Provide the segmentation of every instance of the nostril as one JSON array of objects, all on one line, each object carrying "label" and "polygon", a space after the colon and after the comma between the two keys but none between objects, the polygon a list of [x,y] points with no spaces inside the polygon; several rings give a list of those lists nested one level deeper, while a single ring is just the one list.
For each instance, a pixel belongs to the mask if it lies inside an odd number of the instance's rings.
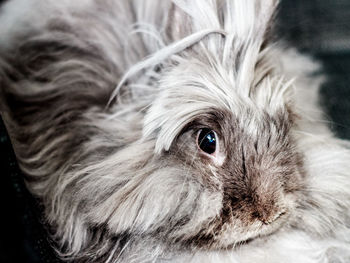
[{"label": "nostril", "polygon": [[255,218],[261,219],[259,218],[261,217],[259,212],[257,211],[256,211],[252,213],[252,216]]},{"label": "nostril", "polygon": [[237,204],[239,202],[239,198],[238,198],[234,196],[232,196],[231,199],[231,204],[232,206]]}]

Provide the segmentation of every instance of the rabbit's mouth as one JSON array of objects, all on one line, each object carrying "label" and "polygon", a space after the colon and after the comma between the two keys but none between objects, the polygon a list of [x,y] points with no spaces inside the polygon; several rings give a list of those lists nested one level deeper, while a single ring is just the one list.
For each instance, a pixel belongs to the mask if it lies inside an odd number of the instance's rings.
[{"label": "rabbit's mouth", "polygon": [[221,233],[217,237],[213,243],[214,247],[220,249],[224,249],[231,248],[249,243],[251,241],[274,234],[277,231],[283,227],[288,220],[289,216],[290,215],[288,211],[283,211],[270,220],[265,222],[258,220],[249,225],[242,225],[240,226],[228,224],[227,226],[223,226]]},{"label": "rabbit's mouth", "polygon": [[214,220],[204,229],[202,231],[189,241],[194,244],[196,248],[209,249],[228,249],[244,245],[251,242],[274,234],[288,224],[295,208],[295,198],[288,195],[285,198],[285,202],[283,207],[276,210],[268,215],[256,214],[254,213],[249,215],[242,213],[238,217],[237,212],[231,210],[230,215],[223,216],[222,214]]},{"label": "rabbit's mouth", "polygon": [[256,222],[249,226],[243,226],[239,227],[228,224],[227,225],[223,225],[221,231],[215,235],[200,235],[195,237],[190,241],[197,249],[222,250],[232,249],[247,245],[253,241],[264,240],[263,238],[274,234],[285,226],[290,214],[286,212],[278,216],[274,221],[267,224],[262,222]]}]

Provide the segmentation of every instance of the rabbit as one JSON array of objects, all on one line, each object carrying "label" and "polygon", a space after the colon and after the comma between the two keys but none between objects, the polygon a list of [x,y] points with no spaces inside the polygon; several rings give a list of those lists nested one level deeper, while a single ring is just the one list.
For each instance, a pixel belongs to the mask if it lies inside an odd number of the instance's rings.
[{"label": "rabbit", "polygon": [[318,89],[325,79],[319,63],[277,39],[273,26],[278,0],[100,0],[61,1],[12,0],[2,4],[0,16],[0,87],[1,113],[9,132],[28,189],[42,203],[44,220],[48,227],[56,250],[61,259],[70,262],[146,262],[313,263],[350,262],[350,152],[348,142],[337,139],[327,125],[318,98]]}]

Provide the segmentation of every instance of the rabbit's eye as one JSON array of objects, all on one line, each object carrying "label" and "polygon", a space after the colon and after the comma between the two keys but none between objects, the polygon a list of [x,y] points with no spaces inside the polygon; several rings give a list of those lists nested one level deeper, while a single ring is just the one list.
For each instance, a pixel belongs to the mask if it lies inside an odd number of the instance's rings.
[{"label": "rabbit's eye", "polygon": [[202,129],[198,132],[197,141],[198,147],[203,151],[208,154],[212,154],[215,153],[217,145],[217,137],[216,133],[212,130],[205,128],[203,129]]}]

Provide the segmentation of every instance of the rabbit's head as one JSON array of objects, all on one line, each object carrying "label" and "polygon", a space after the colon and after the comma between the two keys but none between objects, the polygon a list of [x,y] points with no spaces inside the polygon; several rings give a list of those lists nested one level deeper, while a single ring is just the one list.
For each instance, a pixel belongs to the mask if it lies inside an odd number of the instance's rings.
[{"label": "rabbit's head", "polygon": [[[204,37],[198,42],[160,63],[161,76],[157,81],[157,93],[143,120],[143,133],[140,139],[118,153],[118,163],[129,179],[119,184],[120,188],[93,214],[100,224],[104,219],[115,232],[135,232],[157,236],[166,242],[208,247],[222,248],[272,233],[281,227],[293,213],[303,181],[302,157],[296,149],[291,132],[295,117],[289,82],[279,75],[273,58],[274,52],[266,43],[265,35],[275,4],[271,2],[267,7],[258,1],[245,4],[241,1],[236,1],[237,7],[230,6],[227,0],[227,7],[202,7],[208,13],[204,14],[187,2],[186,12],[175,10],[173,15],[175,22],[195,32],[205,30],[210,25],[221,24],[223,31],[217,31]],[[180,28],[173,27],[171,31],[172,38],[183,37]],[[222,21],[205,21],[212,18],[226,17]],[[163,55],[161,51],[150,60]],[[202,5],[211,5],[209,0]],[[250,19],[257,23],[250,23]]]},{"label": "rabbit's head", "polygon": [[[178,223],[172,226],[174,237],[192,242],[223,247],[260,236],[272,233],[287,221],[293,210],[303,185],[303,170],[302,157],[298,152],[291,132],[294,122],[293,104],[289,97],[283,80],[278,80],[268,74],[254,83],[236,83],[238,76],[233,77],[218,65],[210,66],[216,62],[200,60],[190,60],[179,64],[162,77],[161,84],[162,93],[153,103],[145,119],[144,137],[154,139],[156,153],[171,169],[168,176],[178,179],[178,187],[173,189],[169,188],[167,195],[172,196],[178,213],[184,216]],[[263,70],[256,67],[256,71]]]}]

